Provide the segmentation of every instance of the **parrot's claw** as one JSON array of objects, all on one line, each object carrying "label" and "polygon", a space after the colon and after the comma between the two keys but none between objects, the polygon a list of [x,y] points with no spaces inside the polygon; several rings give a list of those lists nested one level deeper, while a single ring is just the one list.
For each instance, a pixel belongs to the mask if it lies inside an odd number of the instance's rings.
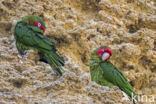
[{"label": "parrot's claw", "polygon": [[26,55],[22,55],[22,58],[27,57]]},{"label": "parrot's claw", "polygon": [[22,58],[26,57],[26,53],[27,53],[25,50],[24,53],[20,56],[22,56]]}]

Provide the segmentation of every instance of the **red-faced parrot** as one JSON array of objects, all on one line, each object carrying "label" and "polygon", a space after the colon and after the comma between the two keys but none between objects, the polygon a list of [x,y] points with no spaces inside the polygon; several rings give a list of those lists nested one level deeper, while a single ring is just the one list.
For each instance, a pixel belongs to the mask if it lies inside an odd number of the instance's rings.
[{"label": "red-faced parrot", "polygon": [[103,46],[99,48],[98,48],[91,54],[90,59],[90,66],[91,80],[94,81],[99,84],[103,86],[117,86],[123,91],[129,95],[129,96],[133,98],[134,98],[139,104],[138,99],[133,91],[133,88],[121,71],[115,66],[110,62],[110,57],[112,56],[112,52],[111,48],[110,48],[107,46]]},{"label": "red-faced parrot", "polygon": [[61,57],[57,54],[57,50],[55,44],[47,37],[42,34],[45,32],[46,27],[44,21],[40,17],[33,15],[29,15],[20,19],[17,23],[14,30],[14,35],[16,42],[16,46],[18,50],[18,51],[21,55],[25,55],[25,50],[33,50],[39,53],[42,62],[43,60],[49,64],[50,64],[52,68],[58,75],[62,75],[63,70],[62,66],[64,65],[64,61],[62,57]]}]

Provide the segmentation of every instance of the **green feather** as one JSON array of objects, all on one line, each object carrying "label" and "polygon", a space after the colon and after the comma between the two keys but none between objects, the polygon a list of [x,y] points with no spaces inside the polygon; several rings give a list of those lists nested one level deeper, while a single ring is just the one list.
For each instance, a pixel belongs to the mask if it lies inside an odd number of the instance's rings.
[{"label": "green feather", "polygon": [[[130,96],[133,97],[135,96],[135,93],[133,92],[133,88],[126,78],[121,71],[110,62],[106,61],[102,61],[101,58],[101,56],[97,56],[97,53],[96,53],[101,47],[100,48],[98,48],[91,54],[90,59],[90,66],[91,80],[94,81],[99,84],[105,86],[118,86],[119,88]],[[110,47],[104,46],[102,46],[102,47],[107,48],[108,48]],[[138,99],[136,96],[136,100],[138,101]],[[131,95],[133,94],[134,96]]]},{"label": "green feather", "polygon": [[37,21],[39,20],[42,21],[41,18],[38,17],[33,15],[23,17],[21,20],[20,19],[17,23],[15,27],[14,34],[14,35],[16,42],[16,46],[18,50],[21,55],[24,55],[24,51],[27,50],[32,50],[36,51],[42,55],[40,56],[47,60],[48,64],[49,63],[53,69],[57,74],[62,75],[62,72],[64,72],[62,68],[62,66],[64,63],[64,62],[63,58],[59,56],[56,52],[57,50],[55,45],[50,39],[43,35],[43,33],[39,28],[34,26],[30,24],[28,24],[28,20]]},{"label": "green feather", "polygon": [[28,15],[24,17],[23,16],[22,21],[23,21],[30,25],[31,25],[35,22],[40,21],[44,28],[46,29],[45,23],[44,23],[43,19],[35,15]]}]

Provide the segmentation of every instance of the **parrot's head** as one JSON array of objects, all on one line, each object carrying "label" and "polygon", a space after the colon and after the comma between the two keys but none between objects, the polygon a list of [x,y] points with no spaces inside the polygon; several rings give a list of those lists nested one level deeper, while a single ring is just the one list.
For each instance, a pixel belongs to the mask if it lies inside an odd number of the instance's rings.
[{"label": "parrot's head", "polygon": [[107,61],[105,60],[110,61],[110,57],[112,56],[112,51],[110,47],[106,46],[103,46],[99,48],[96,53],[97,53],[97,55],[101,57],[102,61]]},{"label": "parrot's head", "polygon": [[35,15],[30,15],[26,16],[22,18],[27,24],[35,26],[39,28],[44,32],[45,32],[46,27],[44,22],[43,19]]}]

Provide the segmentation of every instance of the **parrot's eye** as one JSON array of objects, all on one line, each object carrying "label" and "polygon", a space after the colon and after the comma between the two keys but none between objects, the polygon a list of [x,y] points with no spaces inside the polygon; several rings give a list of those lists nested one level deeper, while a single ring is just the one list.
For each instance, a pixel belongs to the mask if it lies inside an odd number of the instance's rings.
[{"label": "parrot's eye", "polygon": [[45,29],[40,22],[41,21],[36,21],[38,22],[34,22],[33,25],[33,26],[37,26],[38,27],[42,30],[43,30],[44,33],[45,31]]},{"label": "parrot's eye", "polygon": [[38,23],[38,27],[42,26],[41,25],[41,23]]}]

